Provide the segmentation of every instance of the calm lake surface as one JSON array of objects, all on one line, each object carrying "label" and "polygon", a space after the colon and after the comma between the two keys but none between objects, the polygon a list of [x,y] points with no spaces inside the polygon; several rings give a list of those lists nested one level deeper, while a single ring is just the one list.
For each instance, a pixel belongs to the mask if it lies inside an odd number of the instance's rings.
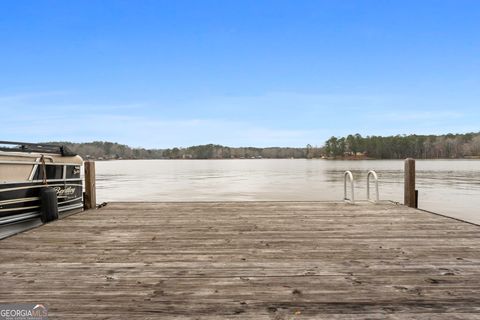
[{"label": "calm lake surface", "polygon": [[[329,160],[283,159],[263,160],[126,160],[97,162],[97,202],[120,201],[241,201],[264,200],[341,200],[343,196],[343,172],[350,169],[355,177],[355,199],[366,199],[366,175],[369,169],[376,170],[379,176],[380,199],[403,202],[403,161],[396,160],[336,161]],[[419,192],[419,208],[429,210],[480,224],[480,160],[418,160],[416,164],[417,170],[417,188]]]}]

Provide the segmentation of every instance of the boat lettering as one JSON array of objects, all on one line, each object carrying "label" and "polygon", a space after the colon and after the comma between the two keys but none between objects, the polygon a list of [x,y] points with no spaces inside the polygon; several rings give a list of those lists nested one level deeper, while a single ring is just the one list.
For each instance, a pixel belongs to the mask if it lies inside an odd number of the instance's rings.
[{"label": "boat lettering", "polygon": [[75,192],[75,188],[70,186],[69,186],[65,188],[59,187],[54,187],[55,192],[56,190],[57,196],[66,196],[73,195]]}]

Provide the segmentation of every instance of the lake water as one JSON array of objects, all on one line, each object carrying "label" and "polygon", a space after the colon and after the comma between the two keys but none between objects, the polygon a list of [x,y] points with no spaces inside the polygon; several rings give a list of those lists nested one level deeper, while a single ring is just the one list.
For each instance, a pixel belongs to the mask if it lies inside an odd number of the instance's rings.
[{"label": "lake water", "polygon": [[[97,162],[97,202],[118,201],[241,201],[264,200],[343,200],[343,172],[350,169],[355,177],[355,199],[366,199],[366,177],[368,170],[375,169],[379,176],[380,199],[403,202],[403,160],[338,161],[326,160],[284,159],[240,160],[128,160]],[[418,160],[416,164],[417,170],[417,188],[419,192],[419,208],[429,210],[480,224],[480,160]]]}]

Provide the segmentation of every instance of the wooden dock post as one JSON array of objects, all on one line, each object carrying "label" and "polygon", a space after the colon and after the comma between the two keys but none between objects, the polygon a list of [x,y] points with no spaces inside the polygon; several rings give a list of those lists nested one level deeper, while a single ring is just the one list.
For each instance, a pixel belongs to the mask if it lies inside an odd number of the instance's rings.
[{"label": "wooden dock post", "polygon": [[96,209],[96,189],[95,166],[95,161],[84,161],[85,183],[84,206],[85,210],[92,209]]},{"label": "wooden dock post", "polygon": [[416,169],[415,168],[415,160],[411,158],[407,158],[405,161],[404,184],[404,205],[409,206],[407,207],[417,208],[415,182]]}]

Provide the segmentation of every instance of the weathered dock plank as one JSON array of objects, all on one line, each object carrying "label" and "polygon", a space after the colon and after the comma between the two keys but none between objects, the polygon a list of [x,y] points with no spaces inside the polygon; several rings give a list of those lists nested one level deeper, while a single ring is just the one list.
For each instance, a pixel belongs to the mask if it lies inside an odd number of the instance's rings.
[{"label": "weathered dock plank", "polygon": [[0,241],[0,303],[25,302],[44,303],[49,306],[52,319],[368,319],[480,319],[480,227],[452,219],[390,203],[374,204],[361,203],[354,205],[330,202],[204,202],[200,203],[113,203],[99,210],[85,212]]}]

